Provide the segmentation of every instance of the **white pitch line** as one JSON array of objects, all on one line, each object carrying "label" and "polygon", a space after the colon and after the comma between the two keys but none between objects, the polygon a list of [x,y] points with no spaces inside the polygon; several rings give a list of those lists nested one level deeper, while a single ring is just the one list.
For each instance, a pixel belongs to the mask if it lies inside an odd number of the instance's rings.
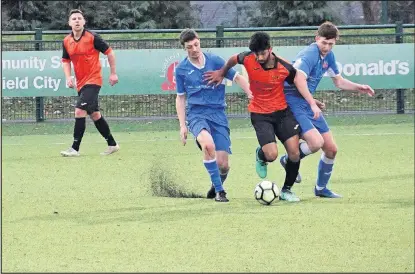
[{"label": "white pitch line", "polygon": [[[362,133],[338,134],[334,134],[334,137],[339,136],[370,136],[401,135],[414,135],[414,133],[410,133],[408,132],[406,133]],[[140,139],[125,141],[121,141],[120,144],[125,143],[144,142],[157,142],[174,141],[178,141],[179,143],[180,139],[178,138],[169,138],[167,139]],[[256,136],[248,137],[242,137],[244,136],[236,137],[232,137],[232,133],[231,136],[231,140],[246,139],[256,139]],[[2,146],[19,146],[26,145],[28,144],[16,143],[12,143],[8,144],[3,142]],[[41,144],[44,145],[63,145],[71,143],[69,137],[67,143],[51,143]],[[94,143],[102,143],[102,141],[97,141]],[[4,140],[4,135],[3,138]]]}]

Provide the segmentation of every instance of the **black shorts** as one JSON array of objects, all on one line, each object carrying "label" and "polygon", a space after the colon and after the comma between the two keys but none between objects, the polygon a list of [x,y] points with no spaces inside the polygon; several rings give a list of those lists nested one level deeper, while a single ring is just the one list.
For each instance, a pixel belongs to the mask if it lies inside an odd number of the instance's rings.
[{"label": "black shorts", "polygon": [[251,123],[255,129],[258,141],[261,147],[269,143],[276,142],[275,135],[283,143],[290,138],[295,135],[299,135],[301,129],[299,124],[296,120],[290,109],[287,107],[286,109],[267,114],[255,113],[251,113]]},{"label": "black shorts", "polygon": [[83,86],[79,92],[78,93],[78,99],[76,104],[76,108],[77,108],[87,111],[88,115],[92,114],[94,112],[99,111],[99,106],[98,97],[101,86],[93,84],[86,84],[88,85]]}]

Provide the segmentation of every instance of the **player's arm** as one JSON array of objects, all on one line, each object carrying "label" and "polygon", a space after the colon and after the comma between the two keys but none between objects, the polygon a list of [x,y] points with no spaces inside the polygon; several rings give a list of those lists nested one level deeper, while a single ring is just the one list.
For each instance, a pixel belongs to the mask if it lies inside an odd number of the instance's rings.
[{"label": "player's arm", "polygon": [[355,83],[342,77],[338,69],[334,53],[330,51],[330,55],[328,57],[328,66],[329,64],[328,74],[332,79],[333,82],[336,87],[343,90],[354,91],[360,91],[358,92],[369,94],[367,95],[372,96],[374,95],[374,91],[371,87],[367,85],[363,85]]},{"label": "player's arm", "polygon": [[[225,79],[226,78],[238,84],[245,93],[249,99],[253,99],[252,93],[250,89],[249,83],[246,78],[240,75],[235,69],[232,68],[231,67],[225,75]],[[226,66],[225,61],[222,57],[218,56],[216,56],[216,66],[221,68],[225,66]]]},{"label": "player's arm", "polygon": [[209,71],[205,73],[204,74],[204,81],[208,81],[207,85],[215,84],[216,86],[222,83],[222,82],[224,78],[227,74],[229,70],[233,68],[238,62],[237,60],[238,56],[237,53],[229,58],[225,64],[221,69],[214,71]]},{"label": "player's arm", "polygon": [[180,134],[181,140],[184,146],[186,144],[187,134],[187,130],[185,118],[186,114],[185,108],[186,106],[186,93],[184,85],[184,80],[182,76],[178,74],[176,69],[175,75],[176,83],[177,94],[176,99],[176,110],[179,122],[180,128]]},{"label": "player's arm", "polygon": [[[306,77],[301,73],[296,73],[292,82],[296,87],[297,89],[306,101],[311,105],[315,104],[315,101],[311,93],[308,88]],[[287,77],[287,82],[290,83],[290,80],[289,82]]]},{"label": "player's arm", "polygon": [[334,85],[338,88],[343,90],[354,91],[359,91],[359,92],[368,94],[369,96],[373,96],[375,93],[373,89],[369,86],[356,83],[344,78],[340,75],[336,75],[338,76],[332,77],[332,78]]},{"label": "player's arm", "polygon": [[285,80],[288,84],[292,85],[293,84],[295,85],[297,89],[303,97],[309,104],[314,114],[314,119],[316,119],[320,116],[321,112],[320,108],[317,105],[311,93],[308,88],[306,77],[304,73],[298,72],[296,68],[295,68],[287,61],[279,57],[281,64],[286,68],[289,73]]},{"label": "player's arm", "polygon": [[62,61],[62,65],[65,76],[67,86],[71,88],[75,87],[74,86],[73,80],[71,76],[71,60],[69,55],[67,51],[64,43],[61,45],[63,46]]},{"label": "player's arm", "polygon": [[118,77],[116,73],[116,60],[114,51],[112,49],[104,39],[99,35],[95,33],[93,33],[94,39],[94,48],[102,53],[107,56],[109,65],[110,65],[110,74],[109,81],[111,86],[115,85],[118,81]]},{"label": "player's arm", "polygon": [[184,94],[177,94],[176,99],[176,110],[179,122],[180,128],[186,126],[185,121],[185,111],[186,99],[186,95]]},{"label": "player's arm", "polygon": [[295,78],[294,76],[293,82],[299,92],[303,97],[309,104],[314,114],[313,118],[316,119],[320,116],[321,112],[321,110],[318,106],[310,91],[309,91],[307,83],[306,78],[303,73],[296,73]]}]

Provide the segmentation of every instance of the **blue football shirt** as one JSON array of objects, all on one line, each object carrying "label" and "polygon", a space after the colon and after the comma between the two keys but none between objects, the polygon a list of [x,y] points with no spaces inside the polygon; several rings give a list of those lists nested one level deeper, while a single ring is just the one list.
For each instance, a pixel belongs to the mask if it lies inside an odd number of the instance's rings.
[{"label": "blue football shirt", "polygon": [[[318,47],[316,43],[312,43],[312,44],[300,51],[293,62],[293,66],[297,69],[299,73],[303,73],[307,79],[307,84],[310,92],[314,94],[320,81],[326,72],[330,77],[334,77],[340,74],[336,62],[335,57],[333,52],[331,51],[324,57],[321,56]],[[296,87],[285,82],[285,86],[284,91],[287,96],[291,96],[302,97]]]},{"label": "blue football shirt", "polygon": [[[206,81],[203,80],[203,74],[208,71],[220,70],[225,64],[225,60],[221,57],[212,53],[203,53],[204,59],[204,66],[198,67],[189,61],[188,56],[178,64],[176,68],[175,75],[177,94],[180,95],[186,94],[188,115],[194,113],[203,113],[207,115],[218,111],[219,110],[224,110],[226,106],[225,97],[225,85],[223,81],[219,86],[212,85],[208,86]],[[234,69],[230,69],[225,77],[226,78],[233,81],[237,73]]]}]

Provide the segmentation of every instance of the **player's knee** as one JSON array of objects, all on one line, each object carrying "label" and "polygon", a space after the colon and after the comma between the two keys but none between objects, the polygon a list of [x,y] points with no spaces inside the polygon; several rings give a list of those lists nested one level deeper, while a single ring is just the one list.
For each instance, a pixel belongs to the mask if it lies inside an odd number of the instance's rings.
[{"label": "player's knee", "polygon": [[230,168],[227,162],[225,165],[224,163],[220,164],[218,162],[218,166],[221,174],[226,174],[228,173]]},{"label": "player's knee", "polygon": [[74,111],[75,117],[86,117],[87,113],[86,111],[78,108],[75,108],[75,113]]},{"label": "player's knee", "polygon": [[336,157],[338,149],[336,144],[332,144],[334,145],[329,146],[324,152],[326,156],[327,157],[331,159],[334,159]]},{"label": "player's knee", "polygon": [[264,151],[265,156],[268,162],[272,162],[276,160],[278,156],[278,154],[277,150],[272,150],[270,151]]},{"label": "player's knee", "polygon": [[100,112],[94,112],[90,114],[90,118],[94,121],[96,121],[100,119],[101,117],[101,116]]},{"label": "player's knee", "polygon": [[300,159],[300,154],[299,150],[294,150],[296,151],[290,151],[286,154],[288,154],[288,158],[293,162],[298,162]]},{"label": "player's knee", "polygon": [[308,142],[307,143],[311,152],[314,153],[321,149],[323,147],[324,143],[324,139],[320,136],[319,136]]},{"label": "player's knee", "polygon": [[210,155],[214,155],[215,153],[215,144],[210,142],[203,142],[201,145],[203,151],[207,152]]}]

